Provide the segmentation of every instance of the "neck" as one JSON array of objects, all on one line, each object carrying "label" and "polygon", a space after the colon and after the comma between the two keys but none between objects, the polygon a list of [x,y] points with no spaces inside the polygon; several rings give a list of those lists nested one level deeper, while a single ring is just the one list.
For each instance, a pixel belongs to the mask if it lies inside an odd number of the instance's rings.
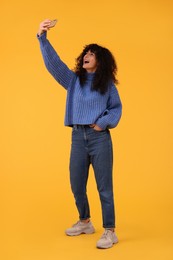
[{"label": "neck", "polygon": [[86,72],[89,73],[95,73],[96,69],[86,69]]}]

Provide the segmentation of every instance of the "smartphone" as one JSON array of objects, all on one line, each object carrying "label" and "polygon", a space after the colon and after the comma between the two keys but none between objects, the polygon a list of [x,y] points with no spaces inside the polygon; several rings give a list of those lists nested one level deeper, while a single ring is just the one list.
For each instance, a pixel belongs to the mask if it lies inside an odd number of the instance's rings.
[{"label": "smartphone", "polygon": [[48,27],[49,28],[51,28],[55,26],[57,22],[57,19],[54,19],[54,21],[53,19]]}]

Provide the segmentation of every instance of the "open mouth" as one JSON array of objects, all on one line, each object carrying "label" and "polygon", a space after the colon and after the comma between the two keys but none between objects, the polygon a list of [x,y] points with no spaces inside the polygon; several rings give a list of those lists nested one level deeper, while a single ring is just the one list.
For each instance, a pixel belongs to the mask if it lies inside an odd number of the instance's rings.
[{"label": "open mouth", "polygon": [[85,59],[84,64],[88,64],[90,62],[86,60]]}]

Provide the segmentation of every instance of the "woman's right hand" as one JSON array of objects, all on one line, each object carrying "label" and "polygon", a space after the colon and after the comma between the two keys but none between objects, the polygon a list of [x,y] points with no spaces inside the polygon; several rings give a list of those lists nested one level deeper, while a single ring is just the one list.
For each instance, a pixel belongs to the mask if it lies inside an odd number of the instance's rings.
[{"label": "woman's right hand", "polygon": [[38,34],[39,36],[45,32],[49,30],[49,28],[51,21],[50,19],[45,19],[47,20],[42,21],[39,26]]}]

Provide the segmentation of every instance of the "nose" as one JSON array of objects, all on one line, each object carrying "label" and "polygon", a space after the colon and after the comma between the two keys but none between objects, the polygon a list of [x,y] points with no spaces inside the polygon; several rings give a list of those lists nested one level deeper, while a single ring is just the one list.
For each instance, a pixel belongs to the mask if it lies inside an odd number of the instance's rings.
[{"label": "nose", "polygon": [[87,58],[88,57],[88,53],[87,52],[84,56],[84,58]]}]

